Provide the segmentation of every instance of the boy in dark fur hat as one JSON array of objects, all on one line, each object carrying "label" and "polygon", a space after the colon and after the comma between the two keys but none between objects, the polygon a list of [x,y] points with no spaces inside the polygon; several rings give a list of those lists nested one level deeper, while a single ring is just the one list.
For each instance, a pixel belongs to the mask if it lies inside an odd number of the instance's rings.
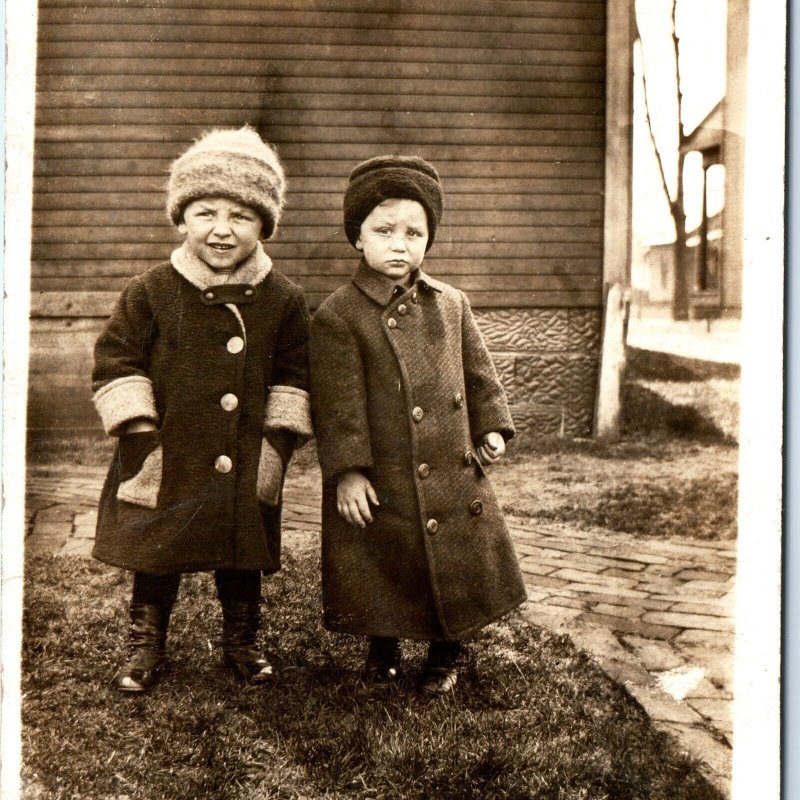
[{"label": "boy in dark fur hat", "polygon": [[501,384],[463,293],[425,274],[420,267],[434,238],[444,205],[439,177],[432,165],[418,157],[383,156],[366,161],[353,169],[344,199],[344,227],[350,243],[363,254],[353,279],[324,302],[312,320],[310,346],[313,415],[324,482],[322,544],[325,623],[330,630],[371,637],[365,673],[378,680],[396,679],[401,663],[400,637],[430,642],[421,683],[425,691],[442,695],[455,687],[460,642],[524,601],[526,595],[510,538],[483,468],[499,459],[514,431]]},{"label": "boy in dark fur hat", "polygon": [[222,644],[225,663],[248,681],[268,680],[272,668],[255,647],[260,621],[261,574],[280,569],[280,503],[284,470],[294,448],[311,436],[307,357],[308,311],[300,288],[274,269],[259,240],[271,238],[280,218],[285,190],[284,174],[276,153],[252,129],[218,130],[206,134],[172,164],[167,194],[167,214],[186,239],[167,261],[132,279],[121,296],[95,347],[94,401],[107,433],[120,439],[101,495],[94,557],[134,572],[129,656],[114,678],[117,689],[137,694],[152,689],[164,663],[167,628],[182,572],[213,571],[223,616]]}]

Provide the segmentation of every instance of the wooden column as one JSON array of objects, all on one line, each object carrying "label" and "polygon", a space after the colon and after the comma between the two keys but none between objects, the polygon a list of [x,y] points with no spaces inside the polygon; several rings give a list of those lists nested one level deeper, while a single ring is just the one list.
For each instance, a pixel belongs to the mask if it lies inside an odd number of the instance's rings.
[{"label": "wooden column", "polygon": [[603,278],[606,289],[612,284],[630,285],[632,181],[633,87],[633,45],[635,28],[633,22],[633,0],[608,0],[607,9],[606,76],[606,120],[604,214]]},{"label": "wooden column", "polygon": [[606,302],[594,429],[594,437],[610,440],[620,438],[621,394],[625,363],[625,336],[627,317],[626,287],[630,286],[632,186],[633,82],[633,45],[634,37],[633,0],[608,0],[607,10],[606,79],[606,119],[603,275]]}]

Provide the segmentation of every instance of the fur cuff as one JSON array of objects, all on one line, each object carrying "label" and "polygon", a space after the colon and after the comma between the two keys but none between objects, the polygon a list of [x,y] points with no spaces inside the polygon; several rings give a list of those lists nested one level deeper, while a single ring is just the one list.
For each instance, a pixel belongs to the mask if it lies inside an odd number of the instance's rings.
[{"label": "fur cuff", "polygon": [[292,386],[271,386],[267,400],[264,427],[265,431],[272,429],[283,429],[295,432],[302,443],[313,436],[310,406],[310,395],[305,391]]},{"label": "fur cuff", "polygon": [[119,500],[149,508],[156,508],[158,496],[162,480],[163,462],[163,452],[160,445],[146,457],[140,471],[129,479],[120,483],[117,494]]},{"label": "fur cuff", "polygon": [[137,374],[117,379],[103,386],[94,393],[93,401],[107,435],[119,436],[124,425],[134,419],[142,418],[151,420],[157,425],[159,420],[156,408],[152,382],[149,378]]},{"label": "fur cuff", "polygon": [[283,481],[284,463],[280,455],[266,438],[262,438],[262,444],[258,467],[257,486],[257,498],[263,504],[274,507],[279,503]]}]

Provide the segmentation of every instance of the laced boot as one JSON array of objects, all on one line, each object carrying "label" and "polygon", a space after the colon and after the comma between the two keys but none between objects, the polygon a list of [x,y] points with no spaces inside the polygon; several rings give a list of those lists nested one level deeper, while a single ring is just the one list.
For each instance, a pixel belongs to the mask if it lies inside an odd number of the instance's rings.
[{"label": "laced boot", "polygon": [[400,640],[394,637],[371,636],[369,640],[369,649],[364,670],[364,677],[369,680],[379,682],[391,682],[398,678],[402,655]]},{"label": "laced boot", "polygon": [[441,695],[447,694],[453,690],[458,680],[458,674],[456,663],[461,650],[461,643],[457,641],[432,641],[429,645],[427,658],[422,672],[421,685],[422,690],[430,694]]},{"label": "laced boot", "polygon": [[222,638],[223,658],[225,665],[247,681],[254,683],[260,683],[270,680],[273,675],[273,669],[256,647],[256,640],[261,620],[259,601],[226,601],[222,603],[223,623],[223,634]]},{"label": "laced boot", "polygon": [[129,693],[144,693],[150,691],[160,678],[165,664],[165,649],[170,610],[157,605],[132,603],[130,607],[129,657],[115,675],[114,684],[119,691]]}]

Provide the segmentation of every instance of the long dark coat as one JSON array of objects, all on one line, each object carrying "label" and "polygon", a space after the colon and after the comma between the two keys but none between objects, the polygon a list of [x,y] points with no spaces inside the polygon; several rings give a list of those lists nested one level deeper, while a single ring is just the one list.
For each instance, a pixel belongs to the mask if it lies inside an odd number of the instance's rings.
[{"label": "long dark coat", "polygon": [[[475,443],[494,430],[509,439],[514,432],[504,393],[464,294],[419,272],[411,289],[403,290],[362,261],[352,282],[335,292],[315,313],[311,326],[312,410],[323,479],[322,565],[325,624],[331,630],[355,634],[388,635],[424,640],[461,638],[470,635],[524,601],[526,594],[510,538],[493,492],[475,454]],[[374,521],[364,529],[351,527],[336,511],[336,481],[342,471],[361,469],[376,489],[381,505],[373,510]]]},{"label": "long dark coat", "polygon": [[267,506],[256,497],[260,458],[267,452],[279,466],[273,493],[279,501],[283,464],[276,451],[264,445],[265,430],[274,443],[289,438],[310,436],[307,351],[308,313],[300,288],[274,269],[259,245],[255,254],[222,285],[213,285],[226,278],[212,272],[183,248],[173,253],[172,259],[134,278],[123,292],[96,345],[93,384],[96,405],[108,433],[118,436],[131,419],[148,418],[159,426],[158,432],[121,435],[100,499],[94,556],[107,563],[132,570],[158,573],[229,568],[274,571],[280,568],[280,503]]}]

